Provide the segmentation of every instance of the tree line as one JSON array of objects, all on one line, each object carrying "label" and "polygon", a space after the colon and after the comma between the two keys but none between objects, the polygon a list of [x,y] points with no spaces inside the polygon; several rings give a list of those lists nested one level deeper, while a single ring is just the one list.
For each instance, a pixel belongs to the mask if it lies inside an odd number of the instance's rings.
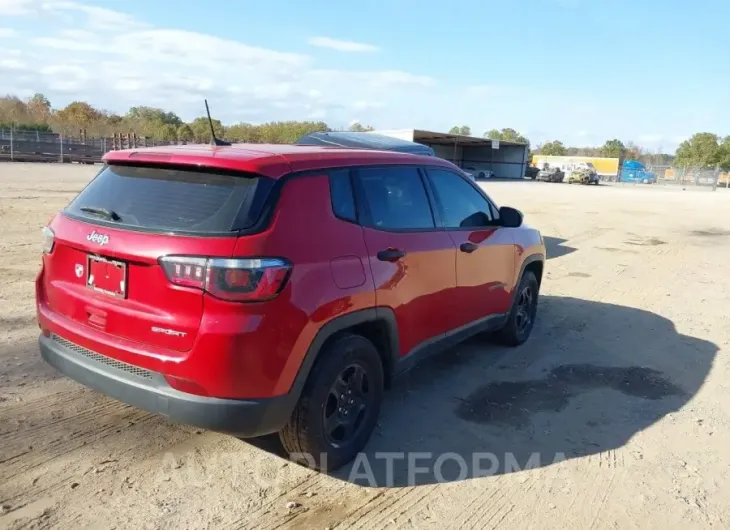
[{"label": "tree line", "polygon": [[[702,132],[681,143],[674,154],[664,153],[654,153],[633,142],[625,143],[618,139],[607,140],[604,145],[599,147],[571,147],[558,140],[550,141],[537,145],[534,149],[530,148],[530,155],[579,156],[618,158],[621,163],[626,159],[637,160],[647,165],[659,166],[696,167],[718,167],[724,170],[730,170],[730,136],[722,137],[712,133]],[[530,142],[525,136],[510,128],[500,130],[494,129],[485,132],[482,136],[493,140],[520,142],[530,146]],[[471,135],[471,128],[465,125],[451,127],[449,134]]]},{"label": "tree line", "polygon": [[[162,142],[197,142],[206,143],[210,141],[210,125],[206,116],[200,116],[189,122],[185,122],[177,114],[158,108],[143,106],[133,107],[122,115],[96,108],[86,102],[75,101],[60,109],[54,109],[48,99],[42,94],[37,94],[25,100],[12,95],[0,97],[0,129],[34,130],[59,133],[69,136],[77,136],[82,129],[88,136],[101,137],[110,137],[117,133],[132,133]],[[323,121],[280,121],[257,124],[243,122],[225,126],[218,120],[212,120],[216,136],[230,141],[252,143],[291,143],[311,132],[333,130]],[[371,131],[373,127],[354,122],[348,129],[354,131]]]},{"label": "tree line", "polygon": [[[77,135],[80,130],[85,130],[88,136],[109,137],[116,133],[133,133],[158,141],[207,143],[210,139],[210,126],[205,115],[186,123],[177,114],[158,108],[143,106],[132,107],[123,115],[96,108],[86,102],[75,101],[60,109],[54,109],[46,96],[38,93],[25,100],[12,95],[0,97],[0,129],[9,128],[54,132],[66,135]],[[632,142],[623,143],[620,139],[607,140],[602,147],[570,147],[557,140],[543,143],[530,149],[530,154],[588,156],[598,156],[638,160],[649,165],[674,165],[680,167],[718,167],[730,171],[730,135],[723,138],[710,132],[702,132],[681,143],[674,154],[653,153]],[[256,143],[291,143],[311,132],[332,130],[324,121],[279,121],[260,124],[240,123],[224,126],[219,119],[212,122],[217,136],[230,141]],[[483,137],[496,140],[518,142],[531,146],[528,138],[511,128],[484,131]],[[472,131],[468,125],[453,126],[448,133],[470,136]],[[348,128],[352,131],[372,131],[373,127],[355,122]]]}]

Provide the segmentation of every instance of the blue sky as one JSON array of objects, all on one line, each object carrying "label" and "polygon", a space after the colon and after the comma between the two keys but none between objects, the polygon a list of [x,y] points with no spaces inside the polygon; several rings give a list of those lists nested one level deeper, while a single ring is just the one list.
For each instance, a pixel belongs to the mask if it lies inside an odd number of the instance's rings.
[{"label": "blue sky", "polygon": [[491,128],[514,127],[536,143],[556,139],[572,145],[598,145],[614,137],[670,152],[681,140],[700,130],[730,135],[730,46],[726,38],[730,4],[727,0],[633,0],[461,0],[455,4],[425,0],[367,0],[359,2],[219,0],[215,2],[152,0],[103,1],[0,0],[0,91],[26,96],[42,90],[58,108],[77,98],[120,113],[132,105],[163,106],[189,120],[202,112],[202,96],[207,96],[217,117],[226,122],[284,119],[321,119],[338,128],[356,120],[380,128],[418,127],[441,130],[467,123],[477,135]]}]

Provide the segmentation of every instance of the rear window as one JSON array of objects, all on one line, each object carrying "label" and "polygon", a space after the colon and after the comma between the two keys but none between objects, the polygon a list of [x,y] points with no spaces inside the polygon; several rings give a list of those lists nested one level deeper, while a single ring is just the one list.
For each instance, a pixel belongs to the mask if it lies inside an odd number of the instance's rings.
[{"label": "rear window", "polygon": [[114,165],[105,167],[69,205],[66,209],[72,216],[116,226],[147,231],[200,234],[219,234],[252,227],[260,216],[266,199],[274,181],[254,174],[227,174],[168,168],[120,166]]}]

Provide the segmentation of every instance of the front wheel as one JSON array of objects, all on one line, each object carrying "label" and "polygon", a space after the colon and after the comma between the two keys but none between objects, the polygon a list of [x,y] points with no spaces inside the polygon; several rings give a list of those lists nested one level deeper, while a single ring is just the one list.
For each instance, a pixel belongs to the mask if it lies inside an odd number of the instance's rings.
[{"label": "front wheel", "polygon": [[524,343],[529,337],[533,328],[537,312],[539,289],[538,281],[535,275],[532,271],[525,271],[517,288],[514,301],[507,321],[505,325],[497,334],[499,341],[508,346],[518,346]]},{"label": "front wheel", "polygon": [[330,341],[321,352],[289,421],[279,434],[282,445],[292,459],[321,471],[333,471],[350,462],[364,447],[371,435],[376,424],[384,393],[384,374],[381,359],[373,343],[363,336],[346,333]]}]

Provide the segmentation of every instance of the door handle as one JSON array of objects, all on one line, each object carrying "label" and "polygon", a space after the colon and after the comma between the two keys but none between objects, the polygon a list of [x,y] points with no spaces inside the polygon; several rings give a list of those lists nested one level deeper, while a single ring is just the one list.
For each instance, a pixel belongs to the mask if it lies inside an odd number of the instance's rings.
[{"label": "door handle", "polygon": [[470,242],[465,242],[460,245],[460,251],[467,253],[471,253],[478,249],[479,248],[477,244]]},{"label": "door handle", "polygon": [[382,250],[377,253],[377,257],[379,261],[393,262],[398,260],[402,258],[406,255],[406,252],[401,250],[392,248],[387,248],[389,249]]}]

